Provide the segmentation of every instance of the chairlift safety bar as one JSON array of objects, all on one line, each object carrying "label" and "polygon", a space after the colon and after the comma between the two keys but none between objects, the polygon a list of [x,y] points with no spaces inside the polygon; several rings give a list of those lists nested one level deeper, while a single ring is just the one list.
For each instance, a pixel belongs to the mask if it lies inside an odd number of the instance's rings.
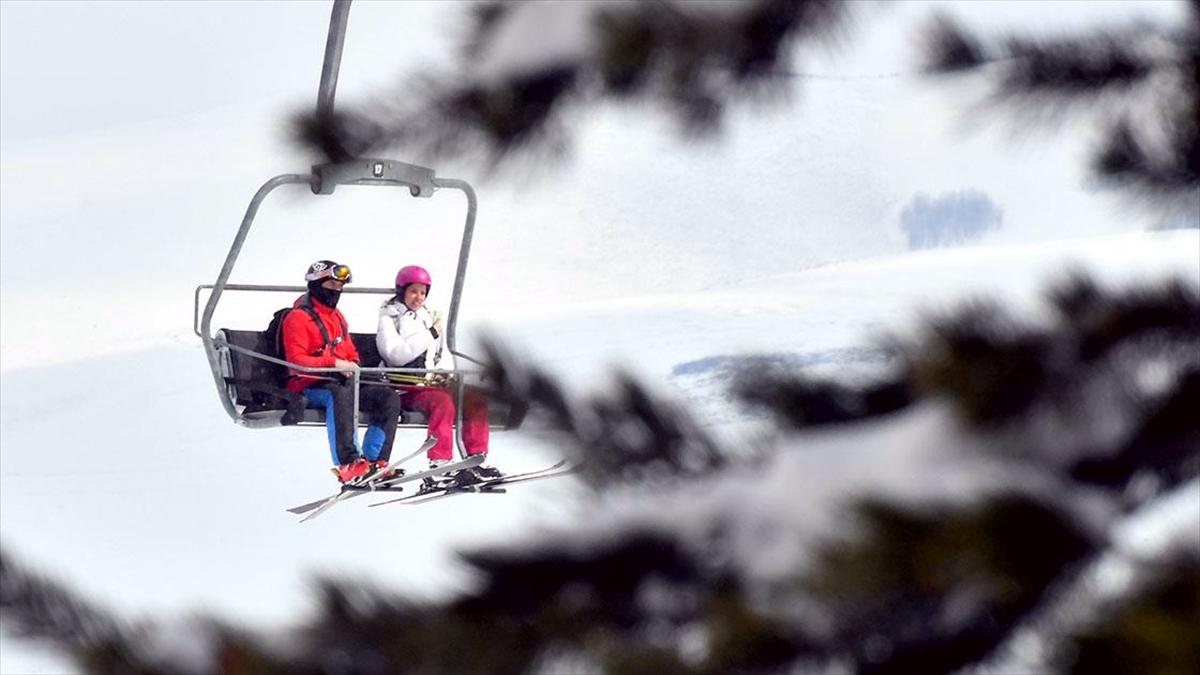
[{"label": "chairlift safety bar", "polygon": [[[429,198],[439,189],[454,189],[462,192],[468,202],[446,326],[447,346],[451,353],[478,362],[458,352],[456,337],[458,318],[477,210],[476,194],[465,180],[437,178],[431,169],[394,160],[371,158],[361,158],[347,162],[314,166],[311,174],[281,174],[266,181],[253,196],[215,283],[196,287],[194,299],[194,329],[202,340],[223,407],[236,423],[252,427],[261,426],[243,417],[225,393],[226,384],[221,372],[221,350],[232,349],[244,353],[248,352],[215,337],[212,328],[212,319],[225,290],[242,291],[304,292],[307,287],[282,285],[229,284],[228,281],[261,205],[277,188],[286,185],[308,185],[315,195],[329,195],[339,185],[404,187],[412,197]],[[264,354],[249,352],[252,356],[283,364],[300,372],[330,372],[338,369],[314,369],[279,361]],[[354,424],[357,428],[359,408],[358,394],[359,372],[352,373],[354,387]],[[456,387],[456,428],[462,428],[462,387]],[[391,288],[346,288],[345,293],[395,293]],[[413,369],[363,368],[362,372],[405,372]],[[200,291],[211,290],[203,312],[199,311]],[[455,442],[460,455],[467,456],[460,437],[456,434]]]}]

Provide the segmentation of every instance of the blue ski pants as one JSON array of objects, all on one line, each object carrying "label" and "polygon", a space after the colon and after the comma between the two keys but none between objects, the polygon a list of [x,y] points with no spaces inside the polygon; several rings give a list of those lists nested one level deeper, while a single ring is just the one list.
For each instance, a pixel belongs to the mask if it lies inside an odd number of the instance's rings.
[{"label": "blue ski pants", "polygon": [[344,382],[330,382],[307,388],[302,393],[310,403],[325,408],[327,432],[332,461],[336,465],[347,464],[362,456],[372,461],[389,459],[402,406],[401,394],[393,389],[381,386],[361,387],[359,396],[360,414],[368,423],[360,451],[353,423],[353,388],[348,380]]}]

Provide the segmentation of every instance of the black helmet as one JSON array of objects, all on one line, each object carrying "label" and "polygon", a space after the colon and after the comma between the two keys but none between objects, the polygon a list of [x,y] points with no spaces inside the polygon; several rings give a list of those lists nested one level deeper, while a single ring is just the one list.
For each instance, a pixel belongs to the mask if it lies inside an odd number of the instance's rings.
[{"label": "black helmet", "polygon": [[349,266],[337,263],[330,260],[321,260],[311,264],[308,269],[305,275],[305,280],[311,284],[313,282],[323,283],[325,279],[331,278],[344,283],[352,283],[352,275]]},{"label": "black helmet", "polygon": [[329,307],[336,307],[342,291],[325,288],[322,284],[331,279],[345,283],[349,283],[353,280],[350,267],[330,260],[320,260],[310,265],[305,275],[309,295]]}]

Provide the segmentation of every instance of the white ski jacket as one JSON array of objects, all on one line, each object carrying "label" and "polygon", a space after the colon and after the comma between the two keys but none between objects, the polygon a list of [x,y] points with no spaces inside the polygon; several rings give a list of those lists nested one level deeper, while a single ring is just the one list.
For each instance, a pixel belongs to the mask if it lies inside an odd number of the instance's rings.
[{"label": "white ski jacket", "polygon": [[393,299],[381,306],[376,338],[376,345],[385,366],[437,369],[454,369],[454,359],[446,345],[446,336],[444,330],[435,339],[432,329],[435,318],[425,305],[416,310],[410,310],[400,301]]}]

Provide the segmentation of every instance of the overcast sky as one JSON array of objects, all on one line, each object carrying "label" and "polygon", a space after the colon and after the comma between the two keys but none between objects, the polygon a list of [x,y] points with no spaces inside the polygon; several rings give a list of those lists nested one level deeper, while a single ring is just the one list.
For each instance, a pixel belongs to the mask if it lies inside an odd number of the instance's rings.
[{"label": "overcast sky", "polygon": [[[838,51],[813,46],[798,54],[795,69],[822,77],[798,80],[792,98],[781,108],[734,107],[724,134],[699,144],[678,134],[670,114],[648,106],[595,106],[574,131],[574,153],[558,165],[537,166],[529,180],[436,163],[438,173],[472,180],[480,194],[480,222],[469,289],[483,306],[498,299],[485,294],[519,281],[518,296],[589,298],[608,294],[592,251],[602,245],[633,272],[651,265],[669,271],[627,293],[689,291],[713,283],[707,271],[734,258],[742,275],[770,275],[802,267],[903,250],[897,214],[914,195],[972,188],[984,191],[1004,210],[1005,223],[989,243],[1126,231],[1152,223],[1144,213],[1126,211],[1085,184],[1085,134],[1034,135],[1022,145],[994,134],[962,133],[955,120],[967,106],[967,98],[916,74],[914,39],[933,9],[946,9],[974,28],[1055,33],[1139,16],[1167,22],[1184,15],[1183,2],[970,2],[861,4],[858,28]],[[109,281],[112,286],[138,286],[138,302],[175,306],[199,282],[212,280],[253,190],[269,176],[308,166],[308,159],[286,141],[286,116],[315,103],[331,2],[32,2],[1,0],[0,15],[0,265],[6,367],[26,362],[16,355],[23,335],[50,332],[44,306],[91,294],[97,253],[121,256],[126,274]],[[450,68],[467,12],[467,3],[358,2],[351,10],[338,93],[340,102],[403,89],[407,77]],[[364,253],[361,241],[390,231],[390,210],[348,205],[349,193],[308,206],[285,199],[269,203],[238,271],[244,281],[279,283],[316,258],[343,254],[376,284],[396,268],[395,253],[380,247]],[[453,270],[454,234],[433,232],[421,260]],[[185,314],[138,312],[157,335],[189,332]],[[338,240],[327,249],[312,243],[285,257],[276,248],[288,230],[303,239],[318,231]],[[328,229],[330,221],[364,224],[356,239]],[[537,258],[516,280],[502,259]],[[132,327],[123,322],[118,343],[128,344]],[[462,218],[451,200],[446,222]],[[612,191],[604,200],[594,196],[601,184]],[[87,172],[63,172],[63,166],[87,166]],[[30,359],[46,348],[34,343]]]},{"label": "overcast sky", "polygon": [[[242,1],[100,2],[3,0],[0,4],[0,132],[8,142],[160,118],[271,97],[315,98],[330,10],[328,2]],[[901,3],[882,12],[867,12],[858,37],[842,55],[841,68],[851,72],[890,71],[911,66],[900,59],[911,54],[912,20],[938,7],[962,16],[970,24],[1001,30],[1016,26],[1034,30],[1100,23],[1134,15],[1168,21],[1183,15],[1184,2],[1121,1],[999,2],[974,1]],[[349,94],[449,60],[466,3],[372,2],[358,0],[351,11],[342,81]],[[812,66],[827,69],[830,64],[815,60]]]},{"label": "overcast sky", "polygon": [[[301,101],[309,91],[314,102],[331,7],[327,2],[240,1],[102,2],[4,0],[0,5],[0,72],[4,89],[0,100],[4,137],[11,140],[48,136],[165,117],[286,95]],[[395,73],[404,65],[396,60],[385,63],[355,61],[364,48],[381,48],[393,39],[404,39],[405,49],[391,48],[392,54],[412,55],[415,44],[445,43],[415,27],[428,28],[428,15],[446,10],[420,3],[358,3],[353,6],[346,55],[347,73],[351,81],[382,68]]]}]

